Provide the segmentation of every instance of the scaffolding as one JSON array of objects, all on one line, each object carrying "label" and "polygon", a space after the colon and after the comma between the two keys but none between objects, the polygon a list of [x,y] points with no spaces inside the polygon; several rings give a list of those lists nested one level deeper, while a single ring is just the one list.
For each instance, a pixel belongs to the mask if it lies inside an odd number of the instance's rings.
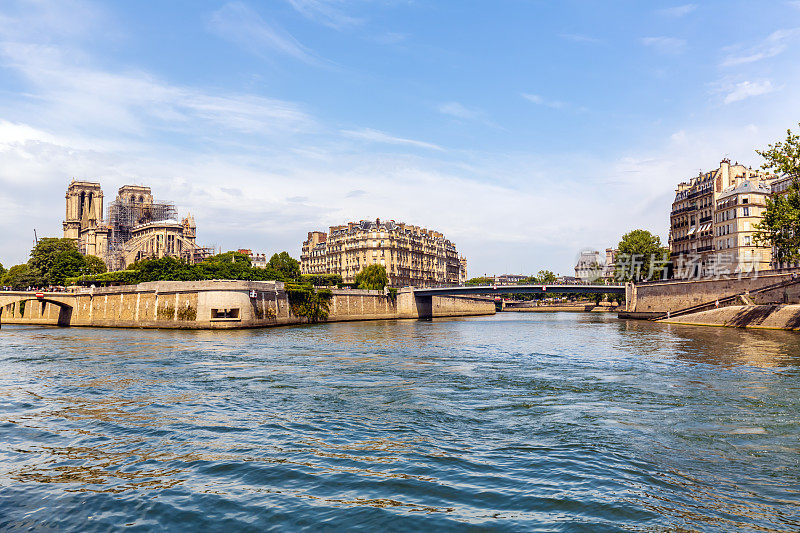
[{"label": "scaffolding", "polygon": [[133,229],[144,224],[172,220],[177,221],[177,209],[173,203],[156,203],[129,201],[118,199],[107,206],[106,220],[109,228],[108,245],[109,268],[116,269],[124,267],[125,244],[132,239]]}]

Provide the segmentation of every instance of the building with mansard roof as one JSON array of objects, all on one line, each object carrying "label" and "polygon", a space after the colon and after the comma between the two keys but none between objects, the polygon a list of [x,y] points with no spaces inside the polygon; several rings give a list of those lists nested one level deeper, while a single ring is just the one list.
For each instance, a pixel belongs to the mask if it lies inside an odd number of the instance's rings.
[{"label": "building with mansard roof", "polygon": [[383,265],[386,269],[390,286],[397,287],[407,286],[426,287],[449,285],[457,285],[466,278],[466,258],[458,255],[455,245],[441,233],[428,229],[391,220],[383,222],[378,219],[374,221],[365,220],[330,227],[328,232],[318,231],[309,232],[307,239],[302,245],[301,260],[301,270],[303,274],[340,274],[346,283],[353,283],[356,275],[367,266],[375,264]]}]

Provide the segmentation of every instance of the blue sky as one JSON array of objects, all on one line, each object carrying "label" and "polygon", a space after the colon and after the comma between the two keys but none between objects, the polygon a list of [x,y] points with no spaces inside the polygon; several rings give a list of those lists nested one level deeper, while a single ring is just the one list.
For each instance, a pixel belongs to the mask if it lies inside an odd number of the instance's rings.
[{"label": "blue sky", "polygon": [[613,246],[624,232],[641,226],[666,238],[670,204],[676,183],[717,166],[722,157],[760,166],[755,150],[779,139],[800,121],[800,1],[752,2],[737,1],[681,2],[330,0],[96,2],[77,0],[0,1],[0,260],[6,266],[26,260],[35,227],[40,235],[60,235],[64,192],[70,177],[101,181],[108,202],[120,185],[132,182],[150,185],[158,198],[176,202],[182,214],[191,211],[197,219],[199,241],[227,249],[245,247],[268,252],[287,250],[297,257],[306,232],[349,221],[377,217],[422,225],[444,232],[469,259],[469,273],[530,273],[545,267],[569,275],[579,249]]}]

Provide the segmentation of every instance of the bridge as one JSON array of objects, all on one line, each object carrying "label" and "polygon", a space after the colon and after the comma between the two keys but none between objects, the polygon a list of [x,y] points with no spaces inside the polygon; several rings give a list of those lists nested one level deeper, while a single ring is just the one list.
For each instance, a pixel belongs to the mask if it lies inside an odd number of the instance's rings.
[{"label": "bridge", "polygon": [[398,291],[398,309],[400,318],[431,318],[437,316],[437,309],[442,298],[461,296],[477,296],[511,294],[605,294],[626,295],[626,285],[621,285],[541,284],[533,285],[496,285],[474,286],[457,286],[426,288],[418,288],[406,287]]},{"label": "bridge", "polygon": [[69,326],[75,301],[75,295],[70,293],[54,292],[4,291],[0,291],[0,325],[4,322],[13,322],[17,319],[25,319],[25,323],[51,324],[61,326]]},{"label": "bridge", "polygon": [[624,295],[626,290],[625,285],[594,285],[572,284],[539,284],[535,285],[500,285],[442,287],[413,289],[414,295],[420,297],[437,296],[478,295],[501,294],[619,294]]}]

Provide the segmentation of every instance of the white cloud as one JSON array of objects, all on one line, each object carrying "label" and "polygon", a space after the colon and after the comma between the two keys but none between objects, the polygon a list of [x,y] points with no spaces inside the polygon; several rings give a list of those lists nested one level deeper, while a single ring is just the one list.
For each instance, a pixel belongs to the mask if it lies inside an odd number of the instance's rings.
[{"label": "white cloud", "polygon": [[444,151],[442,147],[435,144],[416,140],[393,136],[381,131],[369,128],[364,128],[356,130],[342,130],[342,133],[348,137],[365,141],[379,143],[410,146],[440,151]]},{"label": "white cloud", "polygon": [[568,104],[564,102],[556,100],[548,100],[539,95],[535,94],[527,93],[522,93],[522,97],[531,102],[535,104],[547,107],[554,109],[564,109],[568,107]]},{"label": "white cloud", "polygon": [[208,132],[234,131],[255,134],[270,134],[311,129],[314,121],[296,104],[280,100],[250,95],[209,93],[196,88],[171,85],[145,72],[138,71],[118,73],[107,72],[78,65],[57,48],[30,44],[0,44],[0,60],[26,78],[36,88],[36,97],[31,105],[41,114],[46,114],[50,122],[58,122],[70,125],[73,129],[100,128],[108,132],[143,134],[150,128],[185,132],[197,134],[199,124]]},{"label": "white cloud", "polygon": [[696,10],[698,6],[695,4],[685,4],[681,5],[672,7],[658,10],[658,13],[664,16],[679,18],[687,15],[692,12]]},{"label": "white cloud", "polygon": [[786,50],[793,41],[800,37],[800,28],[795,28],[791,29],[786,29],[776,30],[760,43],[749,47],[740,45],[727,48],[728,54],[722,62],[722,67],[727,67],[738,66],[759,61],[777,56]]},{"label": "white cloud", "polygon": [[641,39],[642,44],[652,48],[658,52],[665,55],[675,55],[683,53],[687,47],[687,42],[683,39],[668,37],[647,37]]},{"label": "white cloud", "polygon": [[255,11],[241,2],[229,2],[212,14],[209,20],[209,28],[216,34],[257,55],[268,58],[267,51],[277,52],[311,64],[316,64],[320,61],[306,48],[287,32],[276,26],[268,23]]},{"label": "white cloud", "polygon": [[301,14],[306,17],[317,22],[334,29],[340,30],[356,26],[362,24],[363,20],[358,18],[352,17],[344,13],[337,5],[342,3],[338,1],[322,0],[287,0],[292,7]]},{"label": "white cloud", "polygon": [[568,33],[559,34],[559,37],[571,41],[581,43],[598,44],[602,44],[606,42],[601,39],[590,36],[584,34]]},{"label": "white cloud", "polygon": [[440,113],[460,119],[469,120],[474,120],[480,118],[483,114],[481,111],[468,108],[458,102],[447,102],[439,105],[437,109]]},{"label": "white cloud", "polygon": [[743,100],[752,97],[767,94],[772,92],[776,89],[770,80],[763,80],[761,81],[743,81],[736,84],[728,90],[724,98],[724,103],[729,104]]}]

